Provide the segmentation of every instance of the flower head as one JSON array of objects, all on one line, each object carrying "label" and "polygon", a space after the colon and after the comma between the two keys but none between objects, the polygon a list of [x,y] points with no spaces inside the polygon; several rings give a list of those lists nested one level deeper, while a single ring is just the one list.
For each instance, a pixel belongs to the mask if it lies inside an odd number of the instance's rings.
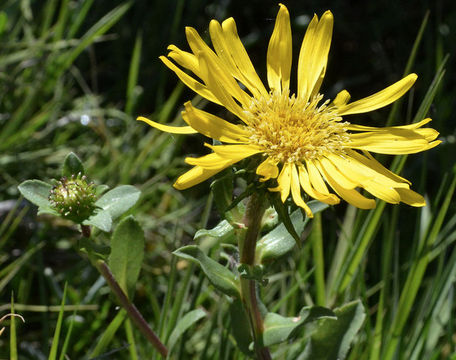
[{"label": "flower head", "polygon": [[81,223],[92,215],[97,207],[95,206],[96,197],[96,193],[93,182],[88,183],[86,176],[79,173],[77,176],[73,175],[69,178],[65,177],[58,181],[56,185],[52,189],[49,196],[49,201],[54,209],[61,214],[61,216],[77,223]]},{"label": "flower head", "polygon": [[[222,23],[212,20],[209,27],[213,50],[205,43],[193,28],[185,28],[191,52],[185,52],[173,45],[169,46],[169,54],[160,58],[186,85],[203,97],[226,108],[239,120],[236,124],[206,112],[195,108],[188,101],[182,115],[188,126],[176,127],[159,124],[143,117],[137,118],[165,132],[181,134],[199,133],[224,143],[216,146],[207,145],[213,153],[197,158],[186,158],[186,162],[194,167],[178,178],[174,186],[179,189],[186,189],[203,181],[241,160],[259,153],[263,157],[256,169],[260,181],[276,181],[276,185],[268,189],[279,192],[283,203],[289,196],[312,217],[312,213],[302,197],[302,193],[328,204],[338,204],[341,198],[353,205],[363,209],[375,208],[375,200],[366,197],[356,190],[361,187],[376,197],[390,203],[403,202],[413,206],[424,206],[425,202],[422,196],[411,190],[409,181],[391,172],[374,159],[371,153],[392,154],[408,154],[427,150],[439,144],[437,130],[422,127],[432,119],[426,119],[410,125],[379,128],[352,124],[346,121],[345,116],[373,111],[390,104],[406,93],[415,82],[417,75],[411,74],[381,91],[351,103],[349,93],[343,89],[332,102],[319,92],[325,74],[333,29],[333,14],[327,10],[319,20],[315,14],[307,29],[299,52],[297,75],[297,89],[295,93],[289,88],[292,59],[292,38],[288,9],[281,3],[267,51],[267,89],[257,74],[238,35],[235,22],[231,17]],[[195,77],[188,74],[180,68],[188,69]]]}]

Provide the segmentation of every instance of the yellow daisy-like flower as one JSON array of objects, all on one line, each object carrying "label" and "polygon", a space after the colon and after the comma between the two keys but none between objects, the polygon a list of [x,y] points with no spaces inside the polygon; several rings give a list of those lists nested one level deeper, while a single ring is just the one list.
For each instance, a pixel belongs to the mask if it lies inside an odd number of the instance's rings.
[{"label": "yellow daisy-like flower", "polygon": [[[288,9],[281,3],[267,51],[267,74],[268,90],[258,76],[238,35],[234,18],[229,18],[221,24],[212,19],[209,29],[214,51],[207,45],[193,28],[185,28],[191,54],[170,44],[168,57],[160,57],[164,64],[174,71],[181,81],[201,96],[224,107],[238,118],[239,122],[235,124],[207,112],[195,108],[188,101],[182,115],[188,126],[181,127],[167,126],[142,117],[137,118],[156,128],[170,133],[183,134],[199,133],[226,144],[213,146],[207,145],[214,152],[198,158],[186,158],[186,162],[194,167],[178,178],[174,186],[178,189],[186,189],[203,181],[243,159],[261,153],[264,159],[255,170],[261,181],[276,179],[277,186],[268,190],[279,192],[283,203],[289,196],[312,217],[312,213],[302,197],[302,190],[310,197],[331,205],[339,203],[340,197],[358,208],[370,209],[375,207],[375,201],[360,194],[356,189],[363,188],[374,196],[390,203],[403,202],[413,206],[425,206],[424,198],[410,189],[410,182],[391,172],[374,159],[370,153],[393,154],[408,154],[427,150],[439,144],[437,130],[422,127],[432,120],[428,118],[410,125],[379,128],[352,124],[346,121],[344,116],[372,111],[390,104],[406,93],[417,79],[417,74],[411,74],[383,90],[363,99],[351,102],[349,92],[342,90],[331,103],[319,92],[325,74],[333,29],[333,14],[327,10],[320,19],[315,15],[309,25],[302,43],[298,61],[297,86],[296,94],[289,92],[292,57],[292,37]],[[187,69],[197,77],[190,76],[180,68]],[[329,192],[328,185],[335,193]]]}]

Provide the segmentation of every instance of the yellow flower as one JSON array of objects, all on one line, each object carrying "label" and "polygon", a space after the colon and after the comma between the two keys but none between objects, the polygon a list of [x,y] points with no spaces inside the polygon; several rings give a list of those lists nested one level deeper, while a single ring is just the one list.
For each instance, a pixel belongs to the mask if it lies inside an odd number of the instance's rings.
[{"label": "yellow flower", "polygon": [[[333,27],[333,14],[327,10],[320,19],[315,15],[309,25],[302,43],[298,61],[296,95],[289,89],[292,58],[292,37],[288,9],[281,3],[267,52],[267,73],[268,91],[258,76],[237,33],[235,22],[231,17],[222,23],[212,20],[209,29],[214,51],[207,45],[193,28],[186,28],[186,36],[192,52],[185,52],[173,45],[169,46],[169,54],[160,58],[187,86],[203,97],[226,108],[239,120],[235,124],[209,113],[195,108],[188,101],[182,115],[188,126],[181,127],[167,126],[142,117],[137,118],[165,132],[180,134],[199,133],[226,144],[213,146],[206,144],[214,152],[198,158],[186,158],[186,162],[194,167],[178,178],[174,186],[178,189],[186,189],[205,180],[243,159],[261,153],[263,158],[256,170],[261,182],[276,178],[277,186],[268,190],[280,192],[282,203],[290,196],[312,218],[312,213],[302,197],[302,191],[312,198],[328,204],[338,204],[341,197],[352,205],[364,209],[375,208],[375,201],[360,194],[356,189],[361,187],[376,197],[390,203],[403,202],[413,206],[425,206],[424,198],[410,189],[410,182],[391,172],[374,159],[370,153],[393,154],[408,154],[427,150],[439,144],[437,130],[422,127],[432,120],[428,118],[410,125],[379,128],[352,124],[344,120],[345,115],[365,113],[389,105],[407,92],[415,82],[417,75],[411,74],[383,90],[363,99],[351,102],[349,93],[343,89],[331,103],[320,94],[320,88],[325,74]],[[196,76],[189,75],[180,68],[187,69]],[[330,193],[328,186],[336,193]]]}]

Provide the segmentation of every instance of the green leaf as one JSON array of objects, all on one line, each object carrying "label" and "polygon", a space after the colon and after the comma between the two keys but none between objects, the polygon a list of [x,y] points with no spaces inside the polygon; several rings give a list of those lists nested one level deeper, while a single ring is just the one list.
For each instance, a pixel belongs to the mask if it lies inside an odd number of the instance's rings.
[{"label": "green leaf", "polygon": [[288,208],[281,200],[278,194],[274,193],[275,194],[269,194],[270,201],[276,211],[281,222],[287,230],[294,240],[297,245],[301,244],[300,243],[300,237],[297,232],[293,225],[292,221],[289,214]]},{"label": "green leaf", "polygon": [[300,359],[305,360],[330,360],[337,359],[344,360],[347,354],[350,346],[361,326],[365,318],[365,311],[361,302],[357,300],[334,310],[338,320],[327,319],[322,320],[317,329],[312,335]]},{"label": "green leaf", "polygon": [[[264,320],[264,325],[263,342],[264,346],[269,346],[280,343],[289,339],[294,336],[298,329],[304,325],[317,320],[326,319],[336,319],[335,313],[326,308],[318,306],[306,307],[302,309],[298,317],[284,317],[275,313],[268,313]],[[308,337],[311,334],[307,334]]]},{"label": "green leaf", "polygon": [[143,230],[137,221],[132,216],[128,216],[119,223],[114,232],[111,241],[111,253],[108,260],[109,266],[115,278],[131,300],[134,293],[135,287],[140,271],[144,255],[144,250],[145,240]]},{"label": "green leaf", "polygon": [[214,228],[209,230],[203,229],[197,231],[194,237],[194,240],[199,243],[200,248],[205,249],[209,249],[218,244],[222,242],[233,242],[229,240],[234,240],[235,236],[235,229],[227,220],[223,220],[218,224]]},{"label": "green leaf", "polygon": [[49,197],[52,186],[40,180],[26,180],[18,186],[18,189],[23,196],[29,201],[38,207],[52,211],[51,205],[49,201]]},{"label": "green leaf", "polygon": [[112,224],[112,219],[110,213],[107,211],[102,210],[98,210],[95,215],[89,217],[87,220],[83,221],[83,225],[90,225],[94,226],[103,231],[108,232],[111,230]]},{"label": "green leaf", "polygon": [[100,258],[104,259],[109,255],[111,251],[110,247],[104,244],[99,244],[95,242],[92,238],[81,237],[79,241],[78,242],[79,250],[83,252],[87,252],[89,254],[94,258]]},{"label": "green leaf", "polygon": [[197,263],[208,278],[212,285],[225,294],[239,298],[240,296],[240,285],[239,280],[230,270],[213,260],[206,255],[195,245],[188,245],[180,248],[173,252],[174,255]]},{"label": "green leaf", "polygon": [[[284,223],[281,223],[270,232],[261,238],[257,244],[256,253],[256,257],[262,264],[270,262],[284,255],[293,249],[296,243],[295,238],[288,230]],[[300,235],[310,218],[304,218],[300,209],[296,209],[289,218],[291,225],[296,231]],[[316,201],[310,201],[308,204],[314,214],[320,212],[328,207],[328,205],[315,200]]]},{"label": "green leaf", "polygon": [[253,340],[251,335],[250,328],[249,320],[241,300],[236,298],[230,305],[229,309],[231,320],[231,332],[236,341],[239,349],[245,354],[252,357],[253,353],[251,349],[250,350],[250,345]]},{"label": "green leaf", "polygon": [[109,191],[100,198],[95,204],[97,206],[108,212],[113,220],[114,220],[120,216],[132,207],[138,200],[140,195],[140,191],[136,187],[129,185],[121,185]]},{"label": "green leaf", "polygon": [[100,196],[109,189],[109,186],[104,184],[100,184],[95,186],[95,192],[98,198],[99,195]]},{"label": "green leaf", "polygon": [[220,174],[218,178],[213,181],[210,186],[213,194],[215,203],[218,210],[223,215],[227,209],[232,202],[233,190],[233,180],[232,171],[229,169],[224,171]]},{"label": "green leaf", "polygon": [[168,350],[171,351],[174,346],[187,329],[191,327],[195,323],[202,318],[206,316],[206,312],[201,309],[198,309],[191,311],[182,317],[178,322],[176,326],[173,330],[169,338],[168,343]]},{"label": "green leaf", "polygon": [[70,152],[65,158],[63,163],[62,172],[62,176],[65,177],[69,178],[73,175],[78,175],[80,172],[83,176],[85,172],[84,167],[81,161],[77,155],[72,152]]}]

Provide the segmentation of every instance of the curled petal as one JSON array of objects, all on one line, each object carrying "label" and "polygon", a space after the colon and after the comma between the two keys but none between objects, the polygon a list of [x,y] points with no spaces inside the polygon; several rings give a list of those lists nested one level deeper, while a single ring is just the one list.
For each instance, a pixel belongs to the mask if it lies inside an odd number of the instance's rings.
[{"label": "curled petal", "polygon": [[343,90],[337,94],[335,99],[333,101],[333,105],[339,108],[347,104],[351,97],[348,91],[347,90]]},{"label": "curled petal", "polygon": [[198,60],[194,54],[184,51],[180,49],[174,45],[169,45],[168,48],[169,52],[168,57],[173,59],[177,64],[191,71],[197,76],[201,78]]},{"label": "curled petal", "polygon": [[268,157],[257,167],[256,174],[257,174],[263,177],[258,181],[263,182],[264,182],[272,178],[276,178],[279,174],[279,170],[277,166],[278,162],[273,160],[269,157]]}]

